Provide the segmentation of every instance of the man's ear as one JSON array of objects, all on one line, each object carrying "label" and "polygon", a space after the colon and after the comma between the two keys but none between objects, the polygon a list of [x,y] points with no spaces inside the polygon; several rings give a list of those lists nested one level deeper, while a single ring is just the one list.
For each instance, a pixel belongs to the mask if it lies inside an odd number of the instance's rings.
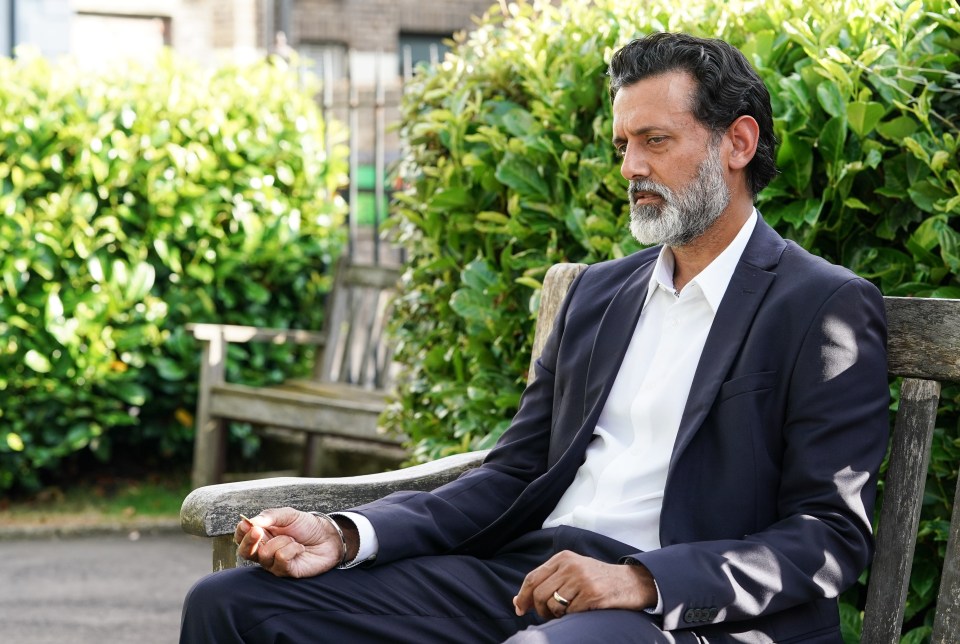
[{"label": "man's ear", "polygon": [[746,167],[753,158],[756,152],[759,136],[759,126],[753,117],[745,115],[736,119],[728,128],[727,132],[732,145],[731,151],[728,157],[728,165],[731,170],[740,170]]}]

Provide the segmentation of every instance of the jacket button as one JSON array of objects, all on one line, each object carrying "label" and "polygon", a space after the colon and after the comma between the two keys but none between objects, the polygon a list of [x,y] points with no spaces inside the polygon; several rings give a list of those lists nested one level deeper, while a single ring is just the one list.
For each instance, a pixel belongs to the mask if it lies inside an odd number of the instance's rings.
[{"label": "jacket button", "polygon": [[684,615],[684,621],[688,623],[693,623],[696,621],[695,617],[695,613],[694,609],[688,609]]},{"label": "jacket button", "polygon": [[711,620],[715,620],[717,616],[719,611],[716,607],[713,607],[709,610],[708,615],[708,620],[713,621]]}]

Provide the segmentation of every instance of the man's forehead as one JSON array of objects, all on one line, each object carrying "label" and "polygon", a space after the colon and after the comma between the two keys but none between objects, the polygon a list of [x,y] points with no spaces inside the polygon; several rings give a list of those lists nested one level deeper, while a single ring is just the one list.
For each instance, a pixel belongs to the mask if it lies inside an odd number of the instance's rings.
[{"label": "man's forehead", "polygon": [[671,71],[647,77],[620,88],[615,97],[613,104],[615,109],[618,104],[642,102],[673,109],[689,109],[692,103],[693,95],[696,88],[696,81],[689,73],[682,71]]},{"label": "man's forehead", "polygon": [[627,127],[632,129],[653,127],[658,124],[664,125],[694,118],[691,110],[693,94],[696,86],[693,78],[685,72],[670,72],[646,78],[621,88],[614,99],[613,108],[614,126]]}]

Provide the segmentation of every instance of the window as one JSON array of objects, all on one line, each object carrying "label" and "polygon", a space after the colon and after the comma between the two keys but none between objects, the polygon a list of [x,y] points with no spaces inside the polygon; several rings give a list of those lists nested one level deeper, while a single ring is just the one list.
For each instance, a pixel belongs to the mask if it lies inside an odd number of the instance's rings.
[{"label": "window", "polygon": [[419,63],[434,64],[443,59],[444,54],[451,48],[443,42],[451,38],[452,34],[436,34],[401,32],[399,36],[399,59],[400,63],[399,72],[402,77],[406,78],[414,71]]},{"label": "window", "polygon": [[321,81],[325,78],[325,64],[330,66],[330,79],[336,81],[346,78],[348,74],[348,59],[347,48],[343,43],[320,42],[299,42],[296,49],[302,60]]},{"label": "window", "polygon": [[101,66],[120,59],[131,59],[143,62],[151,62],[162,48],[170,44],[170,19],[166,17],[121,15],[88,13],[77,13],[73,21],[71,32],[72,49],[78,61],[85,66]]}]

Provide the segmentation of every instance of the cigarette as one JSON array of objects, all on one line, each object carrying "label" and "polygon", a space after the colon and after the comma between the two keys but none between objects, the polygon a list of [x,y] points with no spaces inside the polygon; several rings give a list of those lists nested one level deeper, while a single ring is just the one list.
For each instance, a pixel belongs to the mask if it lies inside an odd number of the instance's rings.
[{"label": "cigarette", "polygon": [[254,525],[251,519],[244,515],[245,514],[240,513],[239,515],[241,519],[245,521],[252,526]]}]

